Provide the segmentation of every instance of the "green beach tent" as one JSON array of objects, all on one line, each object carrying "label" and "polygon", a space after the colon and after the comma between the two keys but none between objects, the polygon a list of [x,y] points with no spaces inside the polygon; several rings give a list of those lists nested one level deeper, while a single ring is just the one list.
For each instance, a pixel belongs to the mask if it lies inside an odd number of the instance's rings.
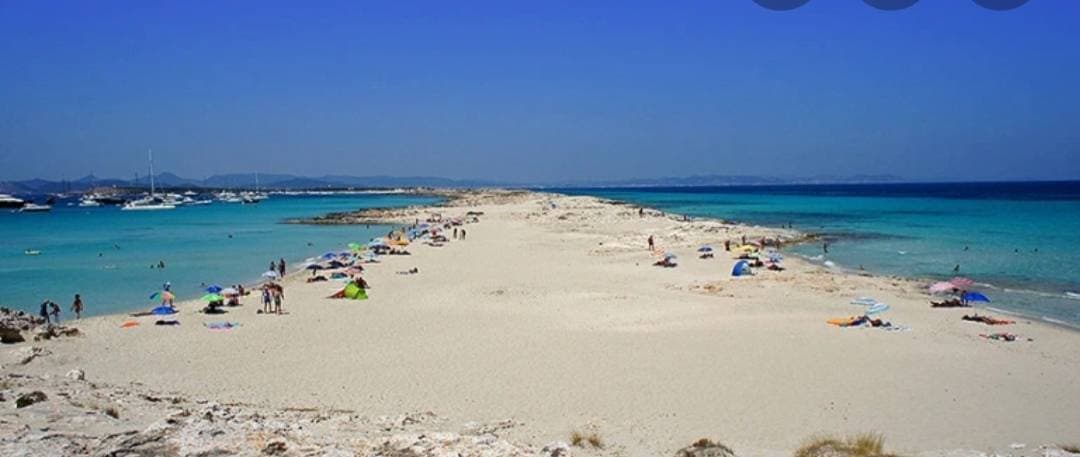
[{"label": "green beach tent", "polygon": [[344,297],[347,298],[357,300],[365,300],[368,298],[365,290],[361,288],[354,283],[350,283],[344,288]]}]

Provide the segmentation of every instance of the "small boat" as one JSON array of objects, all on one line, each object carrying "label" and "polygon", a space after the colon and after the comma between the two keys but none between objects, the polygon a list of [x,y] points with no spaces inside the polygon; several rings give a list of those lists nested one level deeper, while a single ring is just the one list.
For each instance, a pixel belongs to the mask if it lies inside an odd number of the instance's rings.
[{"label": "small boat", "polygon": [[32,256],[36,256],[41,254],[41,251],[39,250],[26,249],[25,251],[24,249],[24,255]]},{"label": "small boat", "polygon": [[26,202],[9,194],[0,194],[0,208],[20,208],[24,206]]},{"label": "small boat", "polygon": [[51,211],[52,207],[51,205],[44,205],[33,203],[27,203],[18,211],[23,212],[47,212]]},{"label": "small boat", "polygon": [[99,207],[103,205],[100,202],[92,198],[85,197],[81,199],[78,205],[80,207]]},{"label": "small boat", "polygon": [[195,200],[187,204],[193,206],[199,206],[212,204],[214,202],[211,200]]},{"label": "small boat", "polygon": [[143,211],[166,210],[171,210],[176,208],[176,206],[152,197],[148,197],[132,201],[125,204],[121,207],[121,211]]}]

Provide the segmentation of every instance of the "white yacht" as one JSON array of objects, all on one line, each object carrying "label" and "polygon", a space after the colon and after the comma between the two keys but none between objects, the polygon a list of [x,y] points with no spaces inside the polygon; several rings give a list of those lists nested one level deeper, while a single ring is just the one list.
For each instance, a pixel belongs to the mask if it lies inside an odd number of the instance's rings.
[{"label": "white yacht", "polygon": [[27,203],[23,200],[15,197],[9,194],[0,194],[0,208],[21,208]]},{"label": "white yacht", "polygon": [[125,203],[120,210],[129,211],[144,211],[167,210],[175,209],[176,206],[170,200],[159,198],[155,193],[153,168],[152,165],[152,151],[148,153],[150,177],[150,194],[146,197]]},{"label": "white yacht", "polygon": [[79,206],[84,207],[96,207],[102,205],[102,202],[95,200],[91,197],[83,197],[82,200],[79,200]]},{"label": "white yacht", "polygon": [[51,211],[52,207],[53,206],[45,204],[45,205],[33,203],[27,203],[18,211],[23,212],[46,212]]}]

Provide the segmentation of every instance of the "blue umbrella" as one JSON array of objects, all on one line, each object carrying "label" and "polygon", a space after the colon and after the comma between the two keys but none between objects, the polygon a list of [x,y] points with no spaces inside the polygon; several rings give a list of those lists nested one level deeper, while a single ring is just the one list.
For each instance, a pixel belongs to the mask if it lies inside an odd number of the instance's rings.
[{"label": "blue umbrella", "polygon": [[321,257],[321,258],[326,259],[331,259],[335,257],[336,255],[335,253],[329,252],[325,252]]},{"label": "blue umbrella", "polygon": [[991,300],[987,297],[981,293],[977,292],[966,292],[961,297],[963,301],[976,302],[985,302],[989,303]]},{"label": "blue umbrella", "polygon": [[712,247],[708,245],[704,245],[697,249],[698,253],[699,252],[705,253],[714,251]]},{"label": "blue umbrella", "polygon": [[215,293],[215,294],[220,292],[223,290],[221,286],[217,285],[211,285],[205,289],[206,292],[211,293]]},{"label": "blue umbrella", "polygon": [[732,270],[732,276],[740,276],[745,275],[750,273],[750,269],[749,264],[746,260],[739,260],[734,266]]}]

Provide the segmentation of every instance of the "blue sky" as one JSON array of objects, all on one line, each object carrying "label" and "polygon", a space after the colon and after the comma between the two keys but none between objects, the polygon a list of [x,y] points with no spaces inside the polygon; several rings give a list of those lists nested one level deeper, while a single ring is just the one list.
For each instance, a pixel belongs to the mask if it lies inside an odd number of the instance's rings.
[{"label": "blue sky", "polygon": [[227,172],[423,175],[526,181],[672,176],[697,174],[838,175],[890,173],[914,179],[1080,179],[1080,1],[1034,0],[1014,11],[992,12],[968,0],[924,0],[904,11],[884,12],[854,0],[814,0],[791,12],[771,12],[748,0],[713,0],[676,3],[622,1],[556,2],[307,2],[74,2],[0,0],[0,179],[77,178],[92,171],[99,176],[128,177],[145,170],[145,151],[154,148],[156,168],[195,178]]}]

